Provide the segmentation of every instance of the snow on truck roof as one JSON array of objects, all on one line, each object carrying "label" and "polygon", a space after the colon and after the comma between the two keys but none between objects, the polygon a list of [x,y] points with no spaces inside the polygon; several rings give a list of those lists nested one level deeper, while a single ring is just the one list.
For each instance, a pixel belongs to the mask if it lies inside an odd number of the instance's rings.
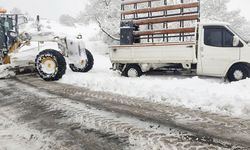
[{"label": "snow on truck roof", "polygon": [[201,20],[203,21],[199,22],[200,25],[220,25],[225,26],[226,25],[230,25],[230,23],[219,21],[203,20],[205,21]]}]

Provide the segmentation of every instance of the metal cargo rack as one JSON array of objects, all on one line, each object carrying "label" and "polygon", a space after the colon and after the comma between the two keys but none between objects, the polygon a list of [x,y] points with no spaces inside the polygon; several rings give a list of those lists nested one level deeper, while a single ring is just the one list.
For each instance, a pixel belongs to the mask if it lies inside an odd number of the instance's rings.
[{"label": "metal cargo rack", "polygon": [[171,0],[122,0],[121,7],[121,45],[128,45],[136,43],[153,43],[176,42],[187,42],[194,41],[196,26],[200,19],[200,0],[178,0],[174,2]]}]

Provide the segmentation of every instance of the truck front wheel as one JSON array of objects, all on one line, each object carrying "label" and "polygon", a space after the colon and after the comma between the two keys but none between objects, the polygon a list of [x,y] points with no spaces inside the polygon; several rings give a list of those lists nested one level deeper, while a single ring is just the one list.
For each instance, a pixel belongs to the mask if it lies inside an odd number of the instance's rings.
[{"label": "truck front wheel", "polygon": [[250,67],[248,65],[242,64],[237,64],[233,66],[232,66],[229,71],[228,74],[228,79],[230,82],[243,80],[250,77]]},{"label": "truck front wheel", "polygon": [[131,65],[127,65],[126,67],[122,72],[122,76],[129,77],[138,77],[142,76],[143,73],[139,65],[133,64],[129,64]]}]

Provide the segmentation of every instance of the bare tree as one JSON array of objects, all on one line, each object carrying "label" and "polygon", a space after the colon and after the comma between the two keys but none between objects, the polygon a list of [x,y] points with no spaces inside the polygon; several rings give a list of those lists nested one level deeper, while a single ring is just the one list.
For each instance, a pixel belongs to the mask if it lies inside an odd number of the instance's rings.
[{"label": "bare tree", "polygon": [[98,23],[102,31],[102,36],[106,42],[111,42],[119,37],[119,33],[120,15],[120,0],[91,0],[89,5],[86,7],[85,11],[80,14],[78,18],[81,22],[86,23],[93,21]]},{"label": "bare tree", "polygon": [[[104,37],[106,41],[108,38],[106,37],[115,37],[119,37],[120,17],[120,9],[121,1],[119,0],[91,0],[89,5],[87,6],[85,11],[80,14],[78,18],[81,22],[83,22],[87,23],[93,21],[98,22],[101,29],[106,32],[103,37]],[[230,11],[227,8],[227,6],[230,1],[231,0],[201,0],[201,20],[204,21],[209,20],[222,21],[229,22],[233,27],[237,29],[243,34],[250,39],[250,32],[245,32],[250,30],[250,26],[249,28],[250,23],[240,14],[240,10]],[[170,4],[175,4],[179,2],[178,0],[171,0]],[[187,0],[184,2],[192,1],[194,0]],[[107,36],[106,33],[110,34]]]},{"label": "bare tree", "polygon": [[231,0],[202,0],[201,3],[201,16],[203,21],[211,20],[216,21],[221,21],[230,23],[231,26],[239,32],[241,32],[239,33],[245,37],[245,38],[250,39],[250,35],[248,31],[250,31],[250,24],[245,17],[241,16],[241,12],[240,10],[236,10],[230,11],[228,10],[227,6],[230,1]]}]

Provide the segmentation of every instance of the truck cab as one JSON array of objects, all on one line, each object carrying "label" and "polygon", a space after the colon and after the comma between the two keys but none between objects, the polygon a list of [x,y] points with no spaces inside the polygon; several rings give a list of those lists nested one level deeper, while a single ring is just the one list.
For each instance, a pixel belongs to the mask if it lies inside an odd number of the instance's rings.
[{"label": "truck cab", "polygon": [[212,76],[221,77],[226,77],[231,81],[235,81],[243,79],[249,77],[250,63],[250,48],[247,41],[240,37],[238,33],[227,23],[220,23],[199,23],[198,30],[197,57],[198,59],[197,64],[197,74],[200,75]]}]

